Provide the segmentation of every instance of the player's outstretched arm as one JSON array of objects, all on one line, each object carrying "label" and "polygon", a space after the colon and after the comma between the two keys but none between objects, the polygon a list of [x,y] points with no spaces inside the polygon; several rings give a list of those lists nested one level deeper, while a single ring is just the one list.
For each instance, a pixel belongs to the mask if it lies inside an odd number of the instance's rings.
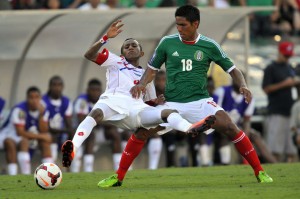
[{"label": "player's outstretched arm", "polygon": [[238,85],[239,85],[240,90],[239,88],[240,93],[244,96],[246,103],[250,103],[252,99],[252,95],[251,91],[247,88],[247,85],[244,77],[242,73],[239,69],[235,68],[230,72],[230,74],[234,82]]},{"label": "player's outstretched arm", "polygon": [[99,40],[92,45],[87,51],[84,56],[85,56],[85,58],[91,61],[96,62],[97,57],[98,53],[98,52],[102,46],[106,43],[108,39],[116,37],[118,34],[122,32],[122,31],[121,27],[124,25],[121,20],[116,20],[118,21],[113,22],[110,26],[106,34]]}]

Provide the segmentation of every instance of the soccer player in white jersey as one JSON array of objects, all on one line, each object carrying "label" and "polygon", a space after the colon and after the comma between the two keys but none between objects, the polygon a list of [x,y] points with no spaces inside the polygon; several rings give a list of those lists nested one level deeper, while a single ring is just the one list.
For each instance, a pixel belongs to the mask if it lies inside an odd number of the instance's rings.
[{"label": "soccer player in white jersey", "polygon": [[[90,134],[92,130],[97,124],[104,123],[111,124],[124,129],[133,130],[142,127],[146,129],[156,129],[154,131],[166,129],[157,125],[167,122],[169,127],[184,132],[194,131],[199,128],[204,129],[211,127],[199,120],[194,124],[189,123],[178,114],[176,110],[166,109],[160,109],[147,105],[143,100],[147,101],[151,104],[156,104],[165,98],[164,97],[156,98],[155,88],[153,82],[146,87],[145,94],[138,98],[133,98],[129,92],[131,87],[139,83],[140,78],[145,70],[139,64],[139,60],[144,54],[141,46],[134,38],[126,39],[121,48],[121,57],[114,54],[104,48],[102,52],[98,52],[102,46],[106,43],[108,39],[115,37],[122,32],[121,28],[124,24],[120,20],[116,20],[109,28],[106,34],[100,40],[93,44],[85,54],[86,58],[107,69],[106,77],[107,79],[107,84],[105,92],[101,96],[87,117],[80,123],[72,140],[68,140],[63,144],[62,149],[63,156],[62,161],[64,167],[69,167],[76,151]],[[128,141],[142,142],[133,134]],[[129,153],[125,147],[124,153]]]},{"label": "soccer player in white jersey", "polygon": [[239,70],[215,41],[197,32],[200,22],[200,12],[198,8],[190,5],[185,5],[176,9],[175,18],[178,34],[171,35],[163,37],[157,47],[151,59],[148,63],[148,67],[142,77],[139,83],[131,89],[132,97],[139,98],[141,93],[145,90],[147,84],[151,82],[164,62],[167,73],[167,81],[165,94],[166,102],[161,108],[166,106],[178,110],[181,115],[190,122],[198,121],[204,118],[208,115],[214,115],[216,120],[212,127],[218,132],[225,134],[234,143],[237,150],[249,163],[252,167],[258,182],[271,182],[274,180],[266,174],[261,165],[256,152],[246,134],[234,124],[227,113],[210,98],[206,87],[207,81],[207,73],[212,61],[216,63],[225,71],[230,74],[234,82],[238,84],[240,93],[244,96],[246,102],[250,103],[252,96],[251,92],[247,87],[245,80],[240,70]]}]

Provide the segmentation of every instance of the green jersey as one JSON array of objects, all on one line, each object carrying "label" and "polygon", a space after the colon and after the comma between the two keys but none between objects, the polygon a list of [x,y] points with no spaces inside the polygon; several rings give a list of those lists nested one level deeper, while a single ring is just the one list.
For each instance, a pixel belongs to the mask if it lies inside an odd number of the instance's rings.
[{"label": "green jersey", "polygon": [[165,63],[167,77],[166,82],[165,95],[166,101],[173,102],[179,102],[183,103],[190,102],[209,97],[207,89],[207,73],[212,61],[221,66],[224,71],[227,71],[235,65],[232,62],[218,44],[213,40],[200,34],[194,44],[187,44],[181,41],[179,34],[176,34],[163,37],[155,50],[154,55],[148,63],[149,67],[156,69],[158,69]]}]

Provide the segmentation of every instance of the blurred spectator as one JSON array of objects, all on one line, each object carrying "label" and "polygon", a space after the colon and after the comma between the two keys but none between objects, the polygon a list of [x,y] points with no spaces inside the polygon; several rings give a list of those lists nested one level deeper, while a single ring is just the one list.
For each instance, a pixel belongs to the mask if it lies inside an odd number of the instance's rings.
[{"label": "blurred spectator", "polygon": [[[71,167],[71,172],[80,172],[81,159],[83,153],[83,170],[86,172],[93,172],[94,159],[95,159],[94,155],[95,141],[96,136],[104,131],[105,137],[111,140],[112,149],[113,157],[113,166],[116,171],[118,168],[121,156],[121,133],[119,132],[117,127],[110,125],[101,126],[103,125],[97,125],[93,130],[90,136],[85,140],[84,145],[77,150],[75,158],[73,160]],[[102,84],[99,80],[95,79],[91,79],[88,83],[87,89],[86,93],[82,94],[75,100],[74,107],[74,112],[77,118],[77,124],[83,121],[83,120],[89,113],[92,109],[94,105],[98,100],[102,92]]]},{"label": "blurred spectator", "polygon": [[73,111],[72,104],[68,97],[63,95],[63,90],[64,86],[63,79],[59,76],[54,76],[50,78],[48,91],[42,98],[43,102],[50,114],[49,119],[49,130],[52,136],[51,153],[54,161],[58,160],[57,159],[58,151],[60,149],[60,145],[70,136],[71,136],[73,132],[72,125],[72,113]]},{"label": "blurred spectator", "polygon": [[11,2],[13,9],[21,10],[28,9],[36,9],[37,7],[36,5],[36,1],[34,0],[12,0]]},{"label": "blurred spectator", "polygon": [[120,0],[119,3],[121,7],[130,8],[130,7],[143,8],[151,8],[164,7],[168,7],[175,6],[176,4],[176,0],[141,0]]},{"label": "blurred spectator", "polygon": [[264,72],[262,87],[264,91],[268,97],[268,114],[266,122],[266,131],[267,143],[278,161],[286,161],[290,162],[295,160],[297,152],[296,148],[292,142],[292,135],[290,130],[290,120],[291,108],[294,102],[292,95],[292,88],[296,85],[300,83],[299,78],[295,78],[295,71],[289,63],[289,59],[293,54],[294,44],[290,42],[287,41],[279,43],[278,48],[278,54],[277,59],[267,66]]},{"label": "blurred spectator", "polygon": [[108,4],[103,3],[102,4],[100,0],[89,0],[84,4],[82,5],[77,9],[85,11],[86,10],[107,10],[111,8],[107,5]]},{"label": "blurred spectator", "polygon": [[42,162],[52,162],[50,146],[51,141],[51,137],[48,131],[48,122],[49,112],[47,112],[41,102],[41,95],[40,90],[36,87],[29,87],[26,93],[26,101],[19,103],[13,107],[6,122],[1,130],[0,137],[0,149],[4,146],[6,154],[7,166],[7,171],[9,175],[16,175],[18,171],[17,163],[18,161],[22,174],[31,174],[31,159],[29,149],[33,150],[36,149],[38,143],[42,151]]},{"label": "blurred spectator", "polygon": [[105,3],[106,1],[106,6],[107,4],[110,9],[119,8],[119,0],[106,0]]},{"label": "blurred spectator", "polygon": [[73,9],[77,8],[84,3],[85,3],[85,0],[60,0],[61,8],[64,9]]},{"label": "blurred spectator", "polygon": [[297,0],[280,0],[280,16],[278,20],[278,23],[285,23],[287,27],[287,32],[291,34],[291,35],[295,35],[300,34],[300,4],[298,4],[300,1],[297,2]]},{"label": "blurred spectator", "polygon": [[147,0],[134,0],[134,3],[132,7],[141,8],[147,7],[146,6]]},{"label": "blurred spectator", "polygon": [[60,0],[45,0],[45,3],[44,8],[51,10],[60,9]]},{"label": "blurred spectator", "polygon": [[250,6],[276,6],[278,10],[272,11],[262,11],[256,12],[251,15],[250,16],[250,24],[251,36],[252,38],[259,37],[271,36],[272,35],[280,34],[283,32],[288,32],[289,28],[283,23],[278,23],[278,20],[280,16],[279,13],[279,8],[280,2],[277,0],[259,0],[261,1],[253,0],[247,0],[247,5]]},{"label": "blurred spectator", "polygon": [[0,3],[0,10],[10,10],[11,8],[10,0],[1,0]]}]

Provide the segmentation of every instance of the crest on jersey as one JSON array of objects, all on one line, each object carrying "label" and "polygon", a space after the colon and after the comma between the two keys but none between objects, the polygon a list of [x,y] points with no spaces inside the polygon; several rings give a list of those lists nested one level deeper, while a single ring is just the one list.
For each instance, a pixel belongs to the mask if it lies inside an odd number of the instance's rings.
[{"label": "crest on jersey", "polygon": [[18,115],[18,118],[21,120],[25,119],[25,112],[24,111],[20,111]]},{"label": "crest on jersey", "polygon": [[194,57],[197,61],[201,61],[203,58],[203,52],[199,50],[197,50],[194,55]]}]

